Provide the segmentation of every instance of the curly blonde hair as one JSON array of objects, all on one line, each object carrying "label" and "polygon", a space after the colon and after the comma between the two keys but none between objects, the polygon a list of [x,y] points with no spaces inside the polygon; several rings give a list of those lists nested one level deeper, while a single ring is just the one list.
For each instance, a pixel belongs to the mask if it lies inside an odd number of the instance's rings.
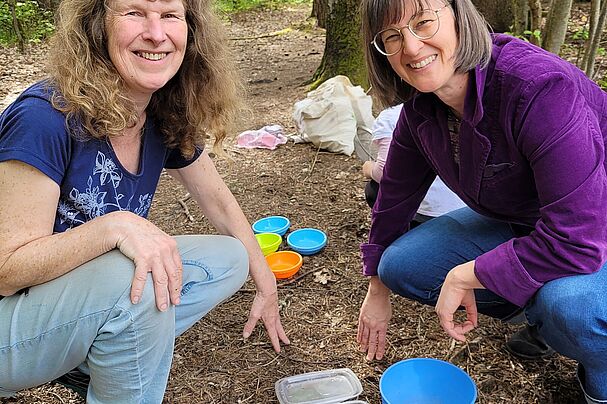
[{"label": "curly blonde hair", "polygon": [[[238,79],[221,22],[214,14],[210,0],[183,0],[188,28],[188,41],[183,62],[178,72],[165,86],[154,93],[147,109],[148,114],[153,117],[161,132],[168,147],[179,148],[184,157],[192,157],[196,147],[204,147],[205,140],[213,133],[215,139],[213,149],[220,154],[222,143],[241,106],[242,85]],[[138,118],[133,101],[127,97],[123,80],[110,60],[107,48],[106,17],[108,9],[104,0],[63,0],[57,12],[57,30],[52,39],[48,67],[52,84],[56,90],[53,96],[53,106],[66,114],[66,121],[72,135],[78,138],[100,138],[120,136],[125,129],[135,125]]]}]

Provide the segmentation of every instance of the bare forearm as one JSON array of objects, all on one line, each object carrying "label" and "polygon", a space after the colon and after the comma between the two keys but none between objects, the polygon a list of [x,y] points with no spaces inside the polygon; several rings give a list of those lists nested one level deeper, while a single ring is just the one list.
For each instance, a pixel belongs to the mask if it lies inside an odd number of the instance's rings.
[{"label": "bare forearm", "polygon": [[183,169],[175,170],[167,170],[170,174],[185,186],[211,223],[219,233],[232,236],[238,239],[244,244],[249,256],[250,273],[260,293],[275,293],[276,285],[274,276],[269,269],[258,244],[254,236],[249,222],[245,216],[235,198],[219,175],[214,165],[206,153],[203,153],[196,161]]},{"label": "bare forearm", "polygon": [[66,232],[45,236],[34,240],[9,253],[5,253],[0,259],[0,295],[9,296],[21,289],[50,281],[74,269],[80,265],[114,248],[116,243],[112,234],[109,230],[112,219],[111,214],[93,220]]},{"label": "bare forearm", "polygon": [[254,236],[249,222],[242,211],[234,197],[231,194],[225,198],[230,202],[219,204],[213,204],[220,210],[211,214],[206,215],[219,233],[232,236],[238,239],[244,244],[249,256],[249,264],[250,274],[256,285],[260,285],[264,284],[263,280],[268,276],[275,283],[273,274],[267,268],[267,264],[256,239]]}]

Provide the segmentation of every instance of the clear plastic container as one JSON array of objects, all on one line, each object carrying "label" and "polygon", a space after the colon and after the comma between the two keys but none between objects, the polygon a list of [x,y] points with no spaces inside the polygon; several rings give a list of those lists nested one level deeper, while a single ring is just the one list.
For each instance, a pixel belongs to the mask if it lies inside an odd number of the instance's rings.
[{"label": "clear plastic container", "polygon": [[343,368],[306,373],[287,377],[281,379],[276,382],[275,387],[276,394],[278,399],[281,404],[319,404],[342,403],[349,400],[355,400],[363,391],[361,383],[351,369]]}]

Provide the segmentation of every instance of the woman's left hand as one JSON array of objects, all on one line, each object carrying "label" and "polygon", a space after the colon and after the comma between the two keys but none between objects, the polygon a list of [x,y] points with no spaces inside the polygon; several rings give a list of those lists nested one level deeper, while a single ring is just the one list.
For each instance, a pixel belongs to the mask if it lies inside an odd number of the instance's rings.
[{"label": "woman's left hand", "polygon": [[[475,300],[474,289],[484,288],[474,273],[474,260],[458,266],[457,266],[450,271],[445,279],[436,305],[435,310],[439,317],[440,323],[449,336],[459,341],[466,341],[465,334],[475,328],[478,323],[478,313]],[[467,318],[464,323],[456,323],[454,320],[454,314],[461,305],[466,309]]]},{"label": "woman's left hand", "polygon": [[283,328],[280,320],[278,304],[278,295],[275,284],[272,292],[266,293],[258,291],[255,296],[249,315],[248,320],[244,327],[243,336],[246,340],[250,336],[258,321],[262,320],[269,336],[273,347],[276,352],[280,352],[280,340],[285,344],[291,344]]}]

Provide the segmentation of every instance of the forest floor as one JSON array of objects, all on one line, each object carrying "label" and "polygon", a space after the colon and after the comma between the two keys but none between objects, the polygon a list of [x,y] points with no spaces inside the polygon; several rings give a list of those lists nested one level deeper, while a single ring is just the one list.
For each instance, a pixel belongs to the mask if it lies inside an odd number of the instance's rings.
[{"label": "forest floor", "polygon": [[[509,356],[503,344],[517,328],[482,316],[478,328],[471,332],[467,344],[455,343],[441,330],[433,309],[393,296],[393,316],[388,335],[389,346],[384,360],[370,362],[357,350],[356,331],[359,307],[365,295],[367,282],[360,274],[359,244],[365,240],[370,224],[370,213],[363,196],[364,181],[357,157],[325,152],[310,145],[290,142],[273,150],[227,148],[233,161],[217,160],[217,166],[251,222],[267,215],[284,215],[291,219],[291,229],[314,227],[324,230],[330,239],[322,253],[304,258],[303,267],[294,279],[278,282],[282,321],[292,343],[279,354],[274,353],[261,325],[247,342],[242,339],[242,332],[254,294],[250,281],[238,293],[177,339],[172,370],[165,397],[166,403],[277,403],[274,386],[281,377],[313,371],[346,367],[352,369],[361,381],[364,390],[359,398],[374,404],[380,402],[379,379],[386,368],[399,360],[415,357],[430,357],[450,361],[469,373],[478,386],[478,403],[573,403],[579,396],[574,362],[558,355],[547,360],[527,362]],[[280,123],[290,135],[296,131],[291,115],[293,104],[305,97],[308,90],[305,84],[319,64],[324,48],[324,33],[309,19],[310,5],[297,5],[274,10],[252,11],[232,15],[226,23],[240,68],[248,89],[248,104],[253,112],[236,132]],[[164,174],[149,219],[169,234],[214,233],[213,229],[191,201],[184,201],[186,190]],[[0,110],[27,85],[42,77],[47,47],[39,45],[20,55],[11,49],[0,49]],[[48,384],[19,393],[4,403],[82,403],[75,394],[60,386]],[[288,28],[280,36],[267,34]]]}]

